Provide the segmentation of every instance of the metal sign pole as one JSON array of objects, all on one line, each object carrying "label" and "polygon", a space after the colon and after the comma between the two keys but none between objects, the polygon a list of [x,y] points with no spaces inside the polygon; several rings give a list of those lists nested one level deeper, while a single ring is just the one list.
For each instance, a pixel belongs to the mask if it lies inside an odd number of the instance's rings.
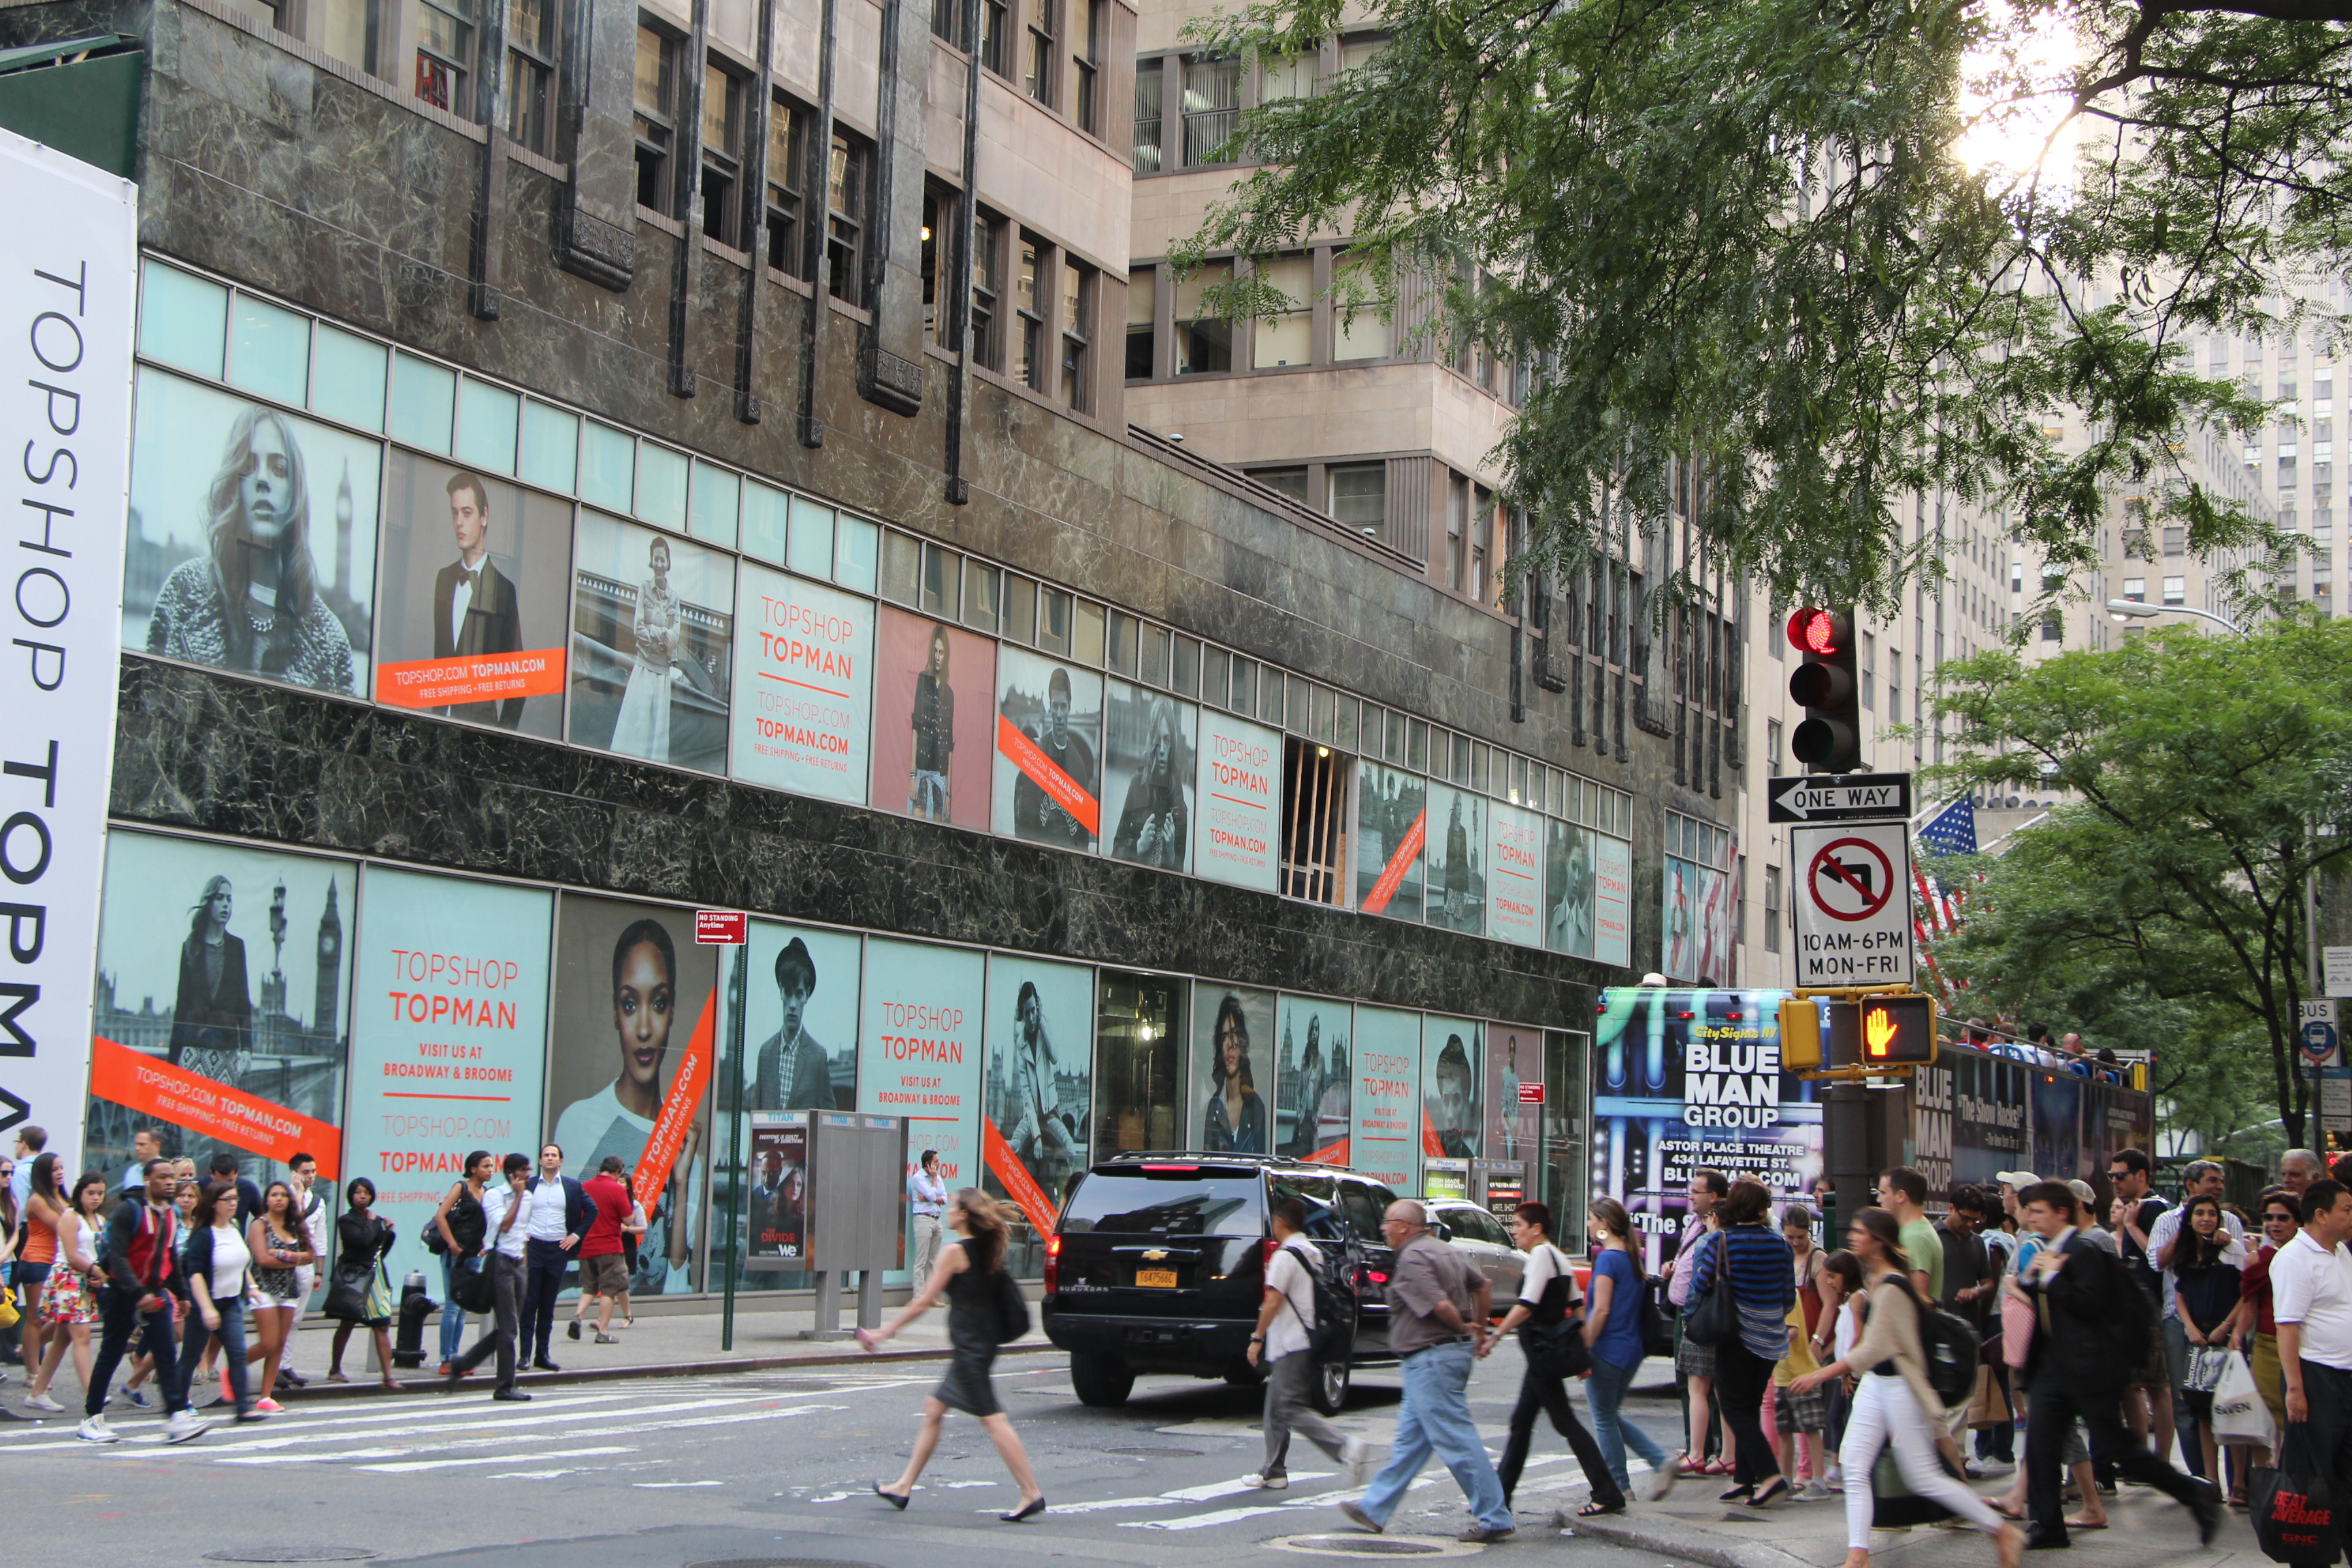
[{"label": "metal sign pole", "polygon": [[726,1217],[722,1352],[732,1352],[736,1300],[741,1249],[738,1231],[746,1172],[742,1161],[743,1052],[747,1000],[748,944],[738,944],[734,951],[734,966],[729,991],[730,1013],[726,1058],[729,1079],[728,1146],[730,1174]]}]

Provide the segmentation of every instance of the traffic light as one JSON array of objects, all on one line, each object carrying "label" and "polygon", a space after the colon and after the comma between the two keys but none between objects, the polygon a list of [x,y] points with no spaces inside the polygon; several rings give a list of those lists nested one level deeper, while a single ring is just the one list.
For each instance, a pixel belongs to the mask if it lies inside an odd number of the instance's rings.
[{"label": "traffic light", "polygon": [[1797,610],[1787,622],[1790,644],[1802,656],[1802,664],[1790,676],[1790,697],[1808,712],[1790,741],[1792,755],[1811,773],[1839,773],[1857,771],[1862,767],[1855,642],[1852,616],[1846,612],[1809,606]]},{"label": "traffic light", "polygon": [[1832,1066],[1875,1068],[1933,1064],[1937,1048],[1933,998],[1916,994],[1866,997],[1854,1002],[1835,1002],[1831,1005],[1830,1054]]}]

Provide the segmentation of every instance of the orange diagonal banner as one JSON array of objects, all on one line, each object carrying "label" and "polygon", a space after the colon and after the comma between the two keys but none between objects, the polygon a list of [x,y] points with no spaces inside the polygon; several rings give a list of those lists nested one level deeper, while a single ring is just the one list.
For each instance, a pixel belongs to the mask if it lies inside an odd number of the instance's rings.
[{"label": "orange diagonal banner", "polygon": [[669,1089],[635,1169],[632,1195],[651,1214],[679,1155],[710,1075],[718,996],[714,986]]},{"label": "orange diagonal banner", "polygon": [[1318,1163],[1345,1166],[1349,1163],[1350,1139],[1343,1138],[1304,1157],[1304,1163]]},{"label": "orange diagonal banner", "polygon": [[1444,1147],[1425,1104],[1422,1115],[1423,1152],[1425,1156],[1433,1158],[1446,1158]]},{"label": "orange diagonal banner", "polygon": [[1058,1210],[1013,1150],[991,1118],[983,1117],[984,1158],[988,1168],[997,1176],[1010,1197],[1023,1211],[1034,1229],[1042,1236],[1058,1227]]},{"label": "orange diagonal banner", "polygon": [[1426,810],[1417,816],[1362,905],[1364,912],[1381,913],[1397,892],[1411,866],[1423,848],[1425,833]]},{"label": "orange diagonal banner", "polygon": [[997,734],[997,748],[1065,811],[1091,834],[1098,834],[1098,807],[1097,800],[1081,787],[1009,718],[1000,714]]},{"label": "orange diagonal banner", "polygon": [[194,1132],[282,1163],[298,1152],[316,1155],[320,1175],[331,1182],[340,1179],[342,1130],[99,1036],[92,1039],[91,1092],[98,1097]]}]

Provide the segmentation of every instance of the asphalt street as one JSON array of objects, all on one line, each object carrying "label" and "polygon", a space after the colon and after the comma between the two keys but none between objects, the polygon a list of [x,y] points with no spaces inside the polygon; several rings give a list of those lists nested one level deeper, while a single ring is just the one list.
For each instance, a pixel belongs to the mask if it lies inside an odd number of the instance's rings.
[{"label": "asphalt street", "polygon": [[[1552,1516],[1585,1496],[1578,1468],[1547,1429],[1520,1489],[1518,1540],[1481,1549],[1451,1539],[1468,1521],[1452,1479],[1433,1463],[1380,1545],[1366,1550],[1335,1506],[1349,1492],[1318,1450],[1294,1446],[1291,1490],[1263,1493],[1239,1482],[1260,1464],[1256,1392],[1180,1378],[1143,1378],[1126,1408],[1093,1411],[1076,1403],[1060,1354],[1007,1355],[997,1379],[1052,1506],[1043,1518],[1010,1526],[994,1518],[1018,1496],[978,1423],[952,1415],[937,1458],[907,1512],[893,1511],[866,1489],[898,1473],[939,1362],[599,1384],[543,1390],[530,1404],[493,1404],[480,1380],[461,1392],[312,1402],[263,1425],[222,1425],[192,1444],[166,1447],[154,1415],[109,1411],[124,1441],[109,1448],[79,1443],[68,1421],[0,1426],[0,1510],[18,1551],[48,1568],[173,1568],[210,1562],[362,1562],[532,1568],[679,1568],[709,1563],[860,1568],[974,1568],[1038,1557],[1167,1565],[1297,1564],[1302,1554],[1464,1555],[1541,1550],[1547,1563],[1651,1564],[1644,1554],[1562,1535]],[[1481,1366],[1473,1388],[1474,1413],[1496,1450],[1517,1385],[1520,1357],[1508,1348]],[[1398,1398],[1393,1373],[1363,1373],[1339,1426],[1384,1447]],[[1638,1399],[1628,1409],[1672,1450],[1673,1404]]]}]

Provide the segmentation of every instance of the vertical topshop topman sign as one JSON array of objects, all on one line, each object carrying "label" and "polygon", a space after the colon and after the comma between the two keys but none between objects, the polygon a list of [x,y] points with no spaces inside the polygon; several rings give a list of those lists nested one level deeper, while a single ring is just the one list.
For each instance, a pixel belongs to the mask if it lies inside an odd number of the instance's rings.
[{"label": "vertical topshop topman sign", "polygon": [[93,976],[115,717],[136,293],[137,187],[7,131],[0,131],[0,204],[16,219],[0,231],[0,437],[18,505],[9,509],[5,654],[0,668],[0,916],[7,953],[0,967],[0,1130],[28,1121],[46,1126],[67,1171],[77,1170],[90,1058]]}]

